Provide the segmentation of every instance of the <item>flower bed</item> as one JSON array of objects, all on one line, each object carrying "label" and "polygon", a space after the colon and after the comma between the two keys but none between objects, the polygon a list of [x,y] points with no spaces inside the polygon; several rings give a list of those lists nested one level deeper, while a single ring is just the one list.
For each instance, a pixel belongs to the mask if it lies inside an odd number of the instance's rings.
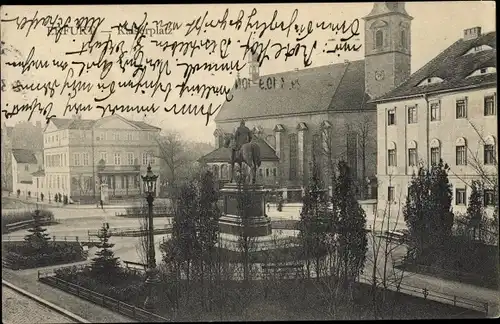
[{"label": "flower bed", "polygon": [[24,269],[41,267],[82,261],[86,260],[86,256],[81,245],[77,242],[50,242],[47,247],[39,251],[33,249],[30,245],[25,242],[2,242],[3,256],[3,260],[13,269]]}]

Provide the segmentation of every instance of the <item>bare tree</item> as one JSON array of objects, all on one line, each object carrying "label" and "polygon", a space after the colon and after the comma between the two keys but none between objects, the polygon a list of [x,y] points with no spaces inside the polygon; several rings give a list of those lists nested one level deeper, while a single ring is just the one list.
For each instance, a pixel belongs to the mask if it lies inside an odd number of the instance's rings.
[{"label": "bare tree", "polygon": [[171,185],[175,186],[177,183],[177,175],[178,171],[185,162],[186,160],[184,152],[185,152],[185,144],[182,140],[179,134],[175,132],[168,132],[163,135],[158,136],[156,140],[159,148],[158,158],[165,162],[168,172],[166,177]]},{"label": "bare tree", "polygon": [[[390,286],[399,288],[405,275],[404,270],[396,268],[403,255],[401,253],[405,248],[404,238],[399,239],[390,235],[397,231],[397,224],[401,218],[401,198],[402,194],[400,191],[398,207],[396,215],[392,215],[392,208],[393,202],[388,201],[380,218],[375,214],[368,237],[371,244],[367,257],[367,261],[366,269],[370,271],[370,277],[365,278],[371,286],[373,312],[375,319],[380,318],[381,314],[386,312],[381,312],[379,307],[381,303],[386,305],[386,293]],[[382,289],[382,301],[378,298],[380,289]],[[388,182],[391,183],[392,177],[391,175]],[[391,220],[395,220],[392,225]],[[377,223],[378,218],[379,226]]]}]

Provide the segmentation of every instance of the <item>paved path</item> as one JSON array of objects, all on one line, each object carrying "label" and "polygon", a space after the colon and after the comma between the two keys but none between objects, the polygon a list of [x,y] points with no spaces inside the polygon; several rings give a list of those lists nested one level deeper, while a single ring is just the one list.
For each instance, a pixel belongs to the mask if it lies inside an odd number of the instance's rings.
[{"label": "paved path", "polygon": [[79,323],[57,312],[46,306],[44,306],[36,301],[23,295],[8,287],[2,285],[2,322],[12,324],[22,324],[45,323]]},{"label": "paved path", "polygon": [[[36,274],[31,271],[15,271],[7,269],[2,269],[2,278],[7,281],[23,289],[75,314],[93,323],[132,323],[134,321],[126,317],[73,295],[39,282]],[[22,323],[36,323],[36,321],[28,321]],[[47,322],[37,322],[40,323],[49,323]]]}]

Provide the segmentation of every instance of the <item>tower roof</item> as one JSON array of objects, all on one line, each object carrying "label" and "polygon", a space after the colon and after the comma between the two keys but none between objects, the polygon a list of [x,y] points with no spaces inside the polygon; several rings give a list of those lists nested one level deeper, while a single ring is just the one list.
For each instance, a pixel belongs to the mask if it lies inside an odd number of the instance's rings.
[{"label": "tower roof", "polygon": [[405,2],[375,2],[373,7],[371,11],[367,16],[363,17],[365,20],[386,15],[391,14],[400,14],[406,16],[411,19],[414,19],[405,11]]}]

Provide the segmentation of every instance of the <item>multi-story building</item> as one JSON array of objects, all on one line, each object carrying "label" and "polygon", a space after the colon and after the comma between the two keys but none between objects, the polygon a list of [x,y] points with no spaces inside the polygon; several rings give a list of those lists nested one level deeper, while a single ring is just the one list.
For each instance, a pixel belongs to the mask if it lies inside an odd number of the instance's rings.
[{"label": "multi-story building", "polygon": [[109,197],[122,198],[140,195],[143,184],[140,176],[144,174],[149,163],[154,173],[159,175],[158,150],[157,137],[161,129],[142,122],[128,120],[118,115],[113,115],[96,120],[85,120],[78,117],[71,119],[52,118],[44,131],[45,181],[44,192],[46,196],[58,193],[67,195],[76,201],[92,201],[100,197],[101,184],[105,182],[108,186]]},{"label": "multi-story building", "polygon": [[[441,159],[450,166],[449,178],[453,188],[453,212],[458,213],[465,213],[470,193],[471,180],[485,180],[484,176],[489,176],[493,182],[498,176],[497,149],[497,116],[496,31],[482,34],[480,26],[464,30],[464,36],[442,52],[415,73],[401,86],[373,101],[377,104],[378,161],[377,176],[379,183],[378,208],[380,212],[390,205],[391,215],[398,215],[399,205],[404,206],[409,183],[420,165],[429,167]],[[487,207],[494,204],[494,189],[485,181],[484,202]],[[493,208],[486,208],[487,212],[491,212]],[[399,220],[404,223],[402,213]]]},{"label": "multi-story building", "polygon": [[28,196],[35,197],[36,193],[33,189],[33,183],[32,174],[36,171],[41,168],[41,151],[37,154],[30,150],[22,149],[12,149],[12,156],[11,167],[13,183],[13,192],[16,193],[18,189],[23,198]]},{"label": "multi-story building", "polygon": [[[261,53],[253,53],[249,63],[250,78],[239,80],[240,87],[232,90],[232,100],[224,103],[215,119],[216,124],[215,141],[219,149],[224,134],[233,132],[242,119],[246,119],[246,125],[255,131],[257,137],[265,141],[273,150],[277,158],[277,178],[286,198],[299,201],[303,188],[310,178],[310,165],[315,155],[323,170],[329,170],[324,151],[335,160],[343,159],[350,165],[353,176],[362,194],[370,181],[376,183],[373,178],[376,172],[376,106],[367,102],[395,88],[410,75],[411,35],[410,29],[412,17],[406,12],[404,2],[377,2],[370,13],[365,18],[365,60],[352,61],[263,76],[259,76],[259,64],[255,57]],[[228,161],[228,156],[226,161],[214,161],[219,164]]]}]

